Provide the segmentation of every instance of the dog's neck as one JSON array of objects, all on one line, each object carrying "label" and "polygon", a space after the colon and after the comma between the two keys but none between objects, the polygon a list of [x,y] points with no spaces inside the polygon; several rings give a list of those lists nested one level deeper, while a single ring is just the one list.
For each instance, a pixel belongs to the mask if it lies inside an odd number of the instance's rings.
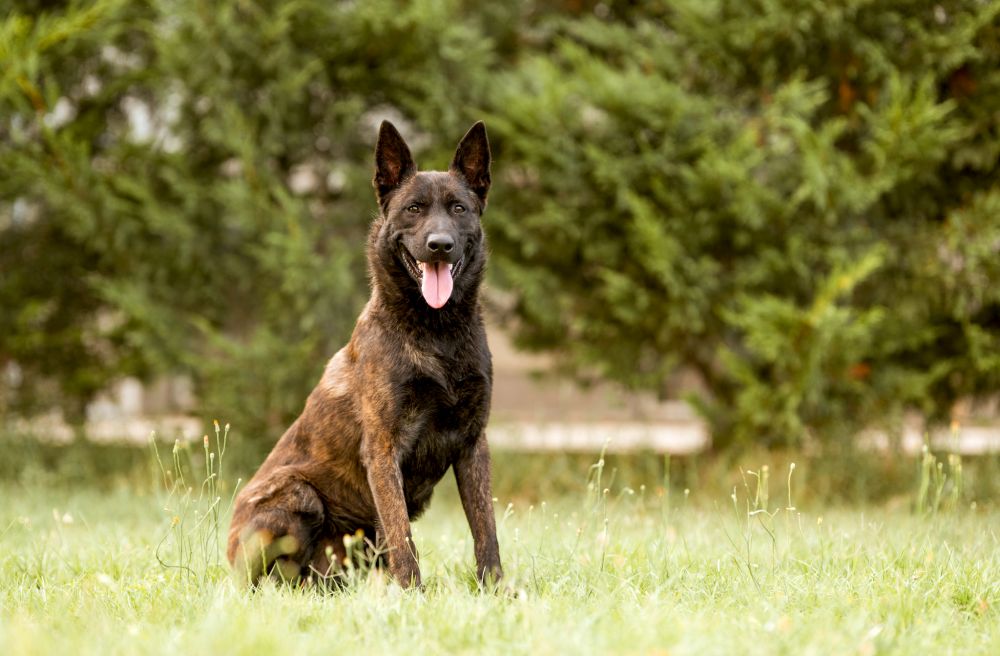
[{"label": "dog's neck", "polygon": [[460,297],[449,300],[443,307],[437,309],[430,307],[414,290],[401,290],[394,279],[384,272],[372,272],[372,293],[368,308],[369,314],[378,319],[407,326],[420,332],[425,330],[435,334],[450,333],[479,322],[481,315],[479,292],[481,272],[469,272],[474,278],[463,290]]}]

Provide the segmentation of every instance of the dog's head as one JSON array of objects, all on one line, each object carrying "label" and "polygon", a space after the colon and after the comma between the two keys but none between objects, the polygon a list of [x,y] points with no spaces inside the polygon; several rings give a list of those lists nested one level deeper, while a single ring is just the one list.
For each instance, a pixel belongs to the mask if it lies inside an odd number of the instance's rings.
[{"label": "dog's head", "polygon": [[373,231],[369,252],[370,266],[378,284],[391,286],[403,296],[438,310],[448,303],[459,303],[474,293],[480,282],[485,262],[485,251],[480,218],[485,208],[490,182],[490,151],[484,124],[478,121],[460,141],[448,172],[419,172],[403,138],[392,124],[386,121],[381,124],[375,152],[376,173],[373,182],[381,209],[379,221]]}]

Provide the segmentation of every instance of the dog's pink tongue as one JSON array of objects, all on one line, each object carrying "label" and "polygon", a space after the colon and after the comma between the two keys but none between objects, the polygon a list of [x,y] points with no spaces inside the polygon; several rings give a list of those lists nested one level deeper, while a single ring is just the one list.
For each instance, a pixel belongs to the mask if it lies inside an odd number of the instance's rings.
[{"label": "dog's pink tongue", "polygon": [[422,294],[428,304],[435,309],[441,308],[449,299],[453,289],[453,281],[449,265],[445,262],[419,262],[422,273]]}]

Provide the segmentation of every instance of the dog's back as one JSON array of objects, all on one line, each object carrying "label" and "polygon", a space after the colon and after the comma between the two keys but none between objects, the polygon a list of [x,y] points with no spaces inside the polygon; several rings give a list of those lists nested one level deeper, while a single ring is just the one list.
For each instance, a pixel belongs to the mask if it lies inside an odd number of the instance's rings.
[{"label": "dog's back", "polygon": [[331,359],[299,418],[287,430],[248,485],[238,495],[229,537],[228,555],[236,570],[254,580],[273,570],[285,577],[335,575],[348,555],[344,538],[361,531],[371,544],[387,551],[390,571],[404,586],[421,581],[408,525],[428,504],[434,486],[452,465],[474,536],[479,576],[501,576],[489,482],[489,456],[483,431],[488,417],[492,369],[477,295],[487,255],[480,220],[489,186],[489,152],[484,128],[478,123],[461,142],[449,172],[417,172],[404,141],[390,124],[384,123],[377,146],[375,183],[381,211],[371,230],[367,248],[373,295],[359,318],[350,342]]}]

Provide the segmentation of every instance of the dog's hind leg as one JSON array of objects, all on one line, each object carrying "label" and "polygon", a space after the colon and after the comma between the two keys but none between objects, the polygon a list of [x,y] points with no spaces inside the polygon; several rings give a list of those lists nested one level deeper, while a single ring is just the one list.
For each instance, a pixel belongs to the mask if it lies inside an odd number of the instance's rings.
[{"label": "dog's hind leg", "polygon": [[316,490],[306,482],[294,476],[281,475],[280,470],[252,487],[245,490],[238,501],[229,537],[228,557],[238,578],[252,585],[258,583],[262,576],[271,575],[287,582],[309,574],[306,570],[317,548],[317,539],[324,523],[324,506]]}]

